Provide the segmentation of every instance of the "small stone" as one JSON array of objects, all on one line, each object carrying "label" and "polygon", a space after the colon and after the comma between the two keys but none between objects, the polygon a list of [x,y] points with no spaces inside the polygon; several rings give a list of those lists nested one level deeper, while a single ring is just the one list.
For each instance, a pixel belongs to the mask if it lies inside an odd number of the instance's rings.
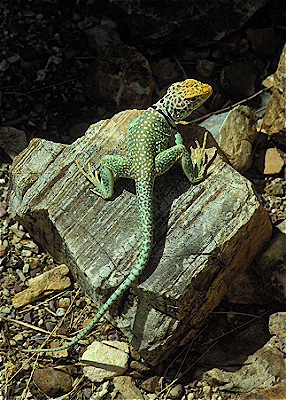
[{"label": "small stone", "polygon": [[24,316],[24,321],[28,323],[31,323],[32,319],[31,318],[31,312],[27,312]]},{"label": "small stone", "polygon": [[56,311],[56,315],[59,317],[61,317],[65,315],[66,310],[63,308],[59,307]]},{"label": "small stone", "polygon": [[202,389],[204,394],[204,398],[207,400],[210,400],[211,398],[211,387],[207,385],[204,385]]},{"label": "small stone", "polygon": [[169,397],[172,399],[180,399],[182,397],[183,393],[183,385],[181,384],[179,384],[175,386],[169,391],[168,396]]},{"label": "small stone", "polygon": [[61,393],[67,393],[71,390],[72,386],[72,377],[67,373],[63,371],[57,369],[57,370],[51,367],[36,369],[33,375],[33,381],[46,395],[50,396],[54,396]]},{"label": "small stone", "polygon": [[284,194],[282,179],[280,178],[276,178],[278,179],[274,179],[270,184],[266,186],[265,191],[267,193],[271,195],[278,196],[280,196]]},{"label": "small stone", "polygon": [[264,170],[263,172],[265,175],[270,174],[268,175],[276,174],[280,173],[284,164],[284,162],[281,156],[276,148],[270,148],[266,150],[265,159]]},{"label": "small stone", "polygon": [[0,257],[3,257],[5,255],[7,248],[7,247],[2,244],[0,244]]},{"label": "small stone", "polygon": [[1,313],[8,314],[10,314],[11,310],[9,307],[4,307],[1,311]]},{"label": "small stone", "polygon": [[191,392],[192,393],[188,393],[187,396],[187,400],[193,400],[195,398],[195,394]]},{"label": "small stone", "polygon": [[89,388],[84,388],[83,390],[83,394],[85,399],[90,399],[92,394],[92,388],[88,387]]},{"label": "small stone", "polygon": [[34,253],[38,253],[39,252],[39,248],[38,248],[37,244],[30,240],[29,242],[28,240],[28,242],[24,244],[24,248],[28,250],[29,250]]},{"label": "small stone", "polygon": [[15,293],[18,293],[22,291],[23,290],[23,286],[17,283],[13,286],[15,287],[13,288]]},{"label": "small stone", "polygon": [[16,269],[16,273],[17,273],[19,277],[22,282],[25,282],[26,278],[23,273],[22,270],[18,269]]},{"label": "small stone", "polygon": [[148,393],[147,396],[148,400],[156,400],[158,398],[156,394],[150,393]]},{"label": "small stone", "polygon": [[47,321],[45,325],[47,331],[48,329],[49,333],[51,331],[54,329],[54,324],[50,323],[52,322]]},{"label": "small stone", "polygon": [[11,64],[12,64],[20,60],[20,56],[17,52],[16,54],[14,54],[11,56],[7,58],[7,61]]},{"label": "small stone", "polygon": [[59,307],[60,307],[66,310],[70,306],[71,300],[70,302],[70,298],[62,298],[58,300]]},{"label": "small stone", "polygon": [[118,375],[122,375],[128,368],[129,350],[127,343],[115,341],[105,341],[105,340],[101,342],[97,341],[93,342],[82,355],[82,361],[94,365],[92,366],[85,366],[83,369],[84,374],[93,382],[102,382],[103,380],[112,378]]},{"label": "small stone", "polygon": [[141,385],[142,389],[146,390],[148,392],[153,393],[160,390],[160,385],[161,377],[159,376],[152,376],[144,381]]},{"label": "small stone", "polygon": [[269,330],[272,335],[276,335],[281,341],[285,343],[286,341],[286,312],[278,312],[276,313],[271,315],[269,319]]},{"label": "small stone", "polygon": [[143,379],[145,378],[144,375],[143,375],[137,371],[132,371],[129,373],[129,377],[130,376],[136,379]]},{"label": "small stone", "polygon": [[133,380],[130,376],[118,376],[113,379],[113,383],[115,387],[122,395],[125,400],[144,400],[144,398],[142,394],[138,388],[136,386]]},{"label": "small stone", "polygon": [[23,251],[22,249],[21,255],[24,257],[31,257],[32,255],[32,251],[25,249]]},{"label": "small stone", "polygon": [[7,288],[3,288],[2,291],[2,295],[7,298],[11,297],[10,296],[10,293],[8,289]]},{"label": "small stone", "polygon": [[24,338],[23,339],[23,334],[21,333],[16,334],[13,338],[16,342],[22,341]]},{"label": "small stone", "polygon": [[24,274],[29,272],[29,269],[30,267],[28,263],[27,263],[25,264],[24,264],[23,268],[23,272]]},{"label": "small stone", "polygon": [[132,346],[130,346],[130,352],[131,356],[134,360],[139,361],[140,359],[140,355],[136,349]]},{"label": "small stone", "polygon": [[145,373],[149,371],[150,369],[149,367],[140,362],[136,361],[131,361],[130,366],[133,370],[134,369],[139,372],[144,374]]},{"label": "small stone", "polygon": [[[0,202],[0,217],[2,217],[6,214],[8,206],[6,202]],[[2,183],[5,184],[5,181]]]},{"label": "small stone", "polygon": [[[93,389],[91,393],[92,395],[92,400],[101,400],[106,398],[108,397],[104,397],[108,394],[109,390],[108,391],[110,382],[108,381],[105,381],[96,389],[95,394]],[[88,399],[90,398],[88,397],[87,397]]]}]

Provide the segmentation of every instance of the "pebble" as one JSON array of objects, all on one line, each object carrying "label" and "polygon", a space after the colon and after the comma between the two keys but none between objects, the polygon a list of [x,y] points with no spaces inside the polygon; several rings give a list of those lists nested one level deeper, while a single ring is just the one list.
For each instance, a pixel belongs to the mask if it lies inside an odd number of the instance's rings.
[{"label": "pebble", "polygon": [[136,379],[143,379],[145,378],[144,375],[143,375],[137,371],[132,371],[129,373],[129,377],[130,376]]},{"label": "pebble", "polygon": [[21,341],[25,338],[23,338],[23,334],[21,333],[16,334],[13,338],[13,340],[15,340],[17,342]]},{"label": "pebble", "polygon": [[65,298],[58,299],[60,300],[58,301],[59,307],[60,307],[66,310],[70,306],[71,300],[70,302],[70,298],[65,297]]},{"label": "pebble", "polygon": [[175,386],[169,391],[168,396],[169,397],[172,399],[180,399],[182,397],[184,389],[182,384],[178,384]]},{"label": "pebble", "polygon": [[2,288],[2,295],[7,298],[11,297],[10,296],[10,293],[8,289],[6,288]]},{"label": "pebble", "polygon": [[36,369],[33,374],[33,380],[37,387],[38,387],[47,395],[53,397],[57,394],[69,392],[71,390],[73,381],[71,376],[67,373],[61,370],[55,369],[51,367]]},{"label": "pebble", "polygon": [[[6,214],[7,210],[8,207],[6,202],[0,202],[0,218],[4,216]],[[3,183],[4,185],[5,183],[5,179]]]},{"label": "pebble", "polygon": [[134,360],[138,361],[140,360],[140,356],[137,350],[132,346],[130,346],[130,352],[131,356]]},{"label": "pebble", "polygon": [[131,361],[130,366],[130,367],[138,372],[143,373],[143,374],[149,371],[150,369],[149,367],[140,362],[136,361]]},{"label": "pebble", "polygon": [[1,313],[8,314],[10,314],[11,310],[9,307],[4,307],[1,311]]},{"label": "pebble", "polygon": [[27,263],[26,264],[25,263],[23,267],[23,271],[24,275],[26,273],[28,273],[30,267],[28,263]]},{"label": "pebble", "polygon": [[49,332],[53,330],[54,328],[54,324],[52,324],[52,323],[48,321],[48,323],[47,321],[45,325],[46,329],[46,330],[50,331]]},{"label": "pebble", "polygon": [[[92,400],[102,400],[108,394],[109,390],[108,391],[109,385],[109,381],[105,381],[97,388],[95,393],[91,392],[92,396]],[[88,391],[84,393],[88,394]],[[86,396],[88,399],[90,398]]]},{"label": "pebble", "polygon": [[282,180],[281,178],[276,178],[278,179],[274,179],[270,184],[266,186],[265,191],[267,193],[271,195],[278,196],[283,195],[284,193],[283,187]]},{"label": "pebble", "polygon": [[140,390],[138,389],[133,380],[130,376],[118,376],[113,379],[114,388],[118,390],[124,399],[144,400],[144,398]]},{"label": "pebble", "polygon": [[206,400],[210,400],[211,398],[211,387],[207,385],[205,386],[203,386],[202,391],[203,389],[204,396]]},{"label": "pebble", "polygon": [[28,323],[31,323],[31,312],[27,312],[24,316],[24,321]]},{"label": "pebble", "polygon": [[32,256],[32,252],[31,250],[23,249],[21,253],[22,256],[25,257],[30,257]]},{"label": "pebble", "polygon": [[148,393],[147,396],[148,400],[156,400],[157,399],[157,395],[152,393]]},{"label": "pebble", "polygon": [[25,282],[26,278],[23,273],[22,270],[18,269],[16,269],[16,272],[22,282]]},{"label": "pebble", "polygon": [[143,389],[151,393],[153,393],[159,390],[160,388],[160,383],[161,377],[156,375],[149,378],[142,382],[141,386],[142,388]]},{"label": "pebble", "polygon": [[5,255],[7,248],[7,247],[2,244],[0,244],[0,257],[3,257]]},{"label": "pebble", "polygon": [[59,307],[56,311],[56,315],[59,317],[61,317],[65,315],[66,310],[63,308]]},{"label": "pebble", "polygon": [[25,249],[32,251],[30,252],[38,253],[39,249],[37,245],[33,241],[29,241],[29,242],[24,244]]},{"label": "pebble", "polygon": [[268,148],[265,155],[265,160],[264,169],[263,173],[266,175],[270,174],[268,175],[276,174],[280,173],[284,164],[283,158],[282,158],[280,154],[276,148]]}]

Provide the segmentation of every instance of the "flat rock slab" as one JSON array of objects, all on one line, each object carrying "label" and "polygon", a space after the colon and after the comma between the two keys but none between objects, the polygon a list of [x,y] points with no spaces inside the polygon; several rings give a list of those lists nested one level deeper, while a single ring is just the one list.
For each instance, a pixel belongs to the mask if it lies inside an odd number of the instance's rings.
[{"label": "flat rock slab", "polygon": [[[225,294],[228,282],[233,281],[238,274],[250,264],[257,253],[270,238],[271,226],[267,213],[258,200],[250,182],[217,156],[210,166],[205,181],[192,187],[178,165],[156,180],[154,198],[155,235],[152,256],[138,283],[133,285],[111,309],[107,315],[122,331],[145,360],[152,364],[159,362],[180,345],[194,336],[211,310],[217,305]],[[67,264],[75,277],[98,307],[107,299],[133,267],[139,251],[140,235],[137,219],[136,199],[133,181],[124,179],[117,180],[114,199],[107,201],[98,197],[90,191],[91,185],[82,175],[75,164],[76,159],[85,168],[89,161],[96,169],[102,156],[107,153],[120,153],[125,147],[128,124],[143,111],[128,110],[91,126],[85,135],[69,146],[35,138],[26,149],[14,160],[11,171],[10,208],[12,214],[53,257],[57,262]],[[180,130],[188,145],[193,145],[196,138],[201,144],[204,131],[189,124],[180,124]],[[207,145],[213,155],[214,140],[210,136]]]}]

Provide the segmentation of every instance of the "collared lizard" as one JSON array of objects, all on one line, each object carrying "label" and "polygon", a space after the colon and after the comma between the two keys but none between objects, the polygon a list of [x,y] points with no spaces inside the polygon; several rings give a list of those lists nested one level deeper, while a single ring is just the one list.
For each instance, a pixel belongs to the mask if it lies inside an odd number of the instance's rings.
[{"label": "collared lizard", "polygon": [[[196,140],[197,147],[193,149],[191,158],[176,127],[176,122],[185,118],[205,101],[212,93],[211,86],[190,78],[186,80],[172,84],[162,98],[129,124],[128,131],[128,151],[126,156],[114,155],[106,155],[101,160],[100,170],[93,174],[90,164],[88,164],[88,173],[77,163],[79,169],[82,173],[96,188],[91,191],[105,199],[113,197],[114,174],[122,177],[133,178],[136,184],[136,190],[137,204],[141,235],[142,235],[140,251],[134,267],[129,274],[110,297],[102,306],[89,324],[71,341],[56,348],[28,349],[22,350],[28,352],[47,352],[56,351],[68,348],[80,340],[105,313],[108,309],[139,275],[146,265],[151,254],[153,234],[152,205],[153,186],[156,177],[167,171],[179,159],[185,174],[191,183],[199,182],[203,178],[205,169],[205,155],[206,133],[202,148]],[[172,140],[171,147],[167,147]]]}]

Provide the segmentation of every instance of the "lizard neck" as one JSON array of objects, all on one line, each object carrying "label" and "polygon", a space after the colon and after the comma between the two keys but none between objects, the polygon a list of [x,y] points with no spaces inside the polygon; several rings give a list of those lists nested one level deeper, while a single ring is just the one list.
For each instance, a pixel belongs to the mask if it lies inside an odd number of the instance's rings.
[{"label": "lizard neck", "polygon": [[160,109],[156,104],[152,105],[149,107],[153,109],[162,115],[165,119],[168,124],[171,128],[176,130],[176,122],[169,113],[167,109],[165,110],[164,111],[161,107]]}]

